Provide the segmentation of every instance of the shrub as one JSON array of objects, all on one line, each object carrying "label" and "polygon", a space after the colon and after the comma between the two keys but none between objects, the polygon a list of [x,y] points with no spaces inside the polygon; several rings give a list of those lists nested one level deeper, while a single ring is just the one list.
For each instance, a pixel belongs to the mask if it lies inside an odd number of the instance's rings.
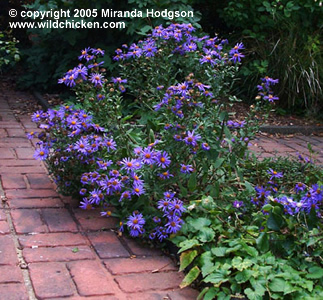
[{"label": "shrub", "polygon": [[20,56],[19,51],[16,45],[19,41],[18,41],[14,38],[11,39],[5,32],[0,31],[0,70],[1,72],[6,68],[13,66],[14,64],[20,60]]}]

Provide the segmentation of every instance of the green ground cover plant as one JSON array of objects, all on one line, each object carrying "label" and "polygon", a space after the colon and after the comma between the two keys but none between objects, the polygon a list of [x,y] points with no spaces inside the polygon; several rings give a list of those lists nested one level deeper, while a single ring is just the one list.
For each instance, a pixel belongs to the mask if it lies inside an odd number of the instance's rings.
[{"label": "green ground cover plant", "polygon": [[196,282],[201,291],[200,299],[228,299],[233,295],[253,299],[291,297],[316,297],[322,295],[322,267],[321,248],[322,170],[307,161],[303,163],[266,160],[260,163],[248,153],[248,144],[257,131],[258,123],[256,116],[262,110],[266,112],[278,98],[273,91],[279,80],[264,76],[258,86],[257,105],[253,106],[245,120],[238,122],[226,109],[238,99],[230,91],[244,54],[244,45],[240,43],[230,47],[228,40],[202,35],[190,24],[173,24],[167,27],[158,26],[142,40],[116,49],[113,58],[117,65],[118,73],[109,79],[104,67],[104,50],[90,47],[83,49],[78,57],[81,63],[64,74],[59,83],[72,88],[76,96],[76,101],[44,112],[34,112],[31,119],[41,127],[41,133],[33,132],[27,136],[39,138],[35,158],[45,160],[60,192],[80,198],[80,207],[87,210],[101,205],[103,217],[117,216],[121,219],[119,231],[157,243],[171,240],[179,249],[181,269],[188,272],[182,284],[183,287]]}]

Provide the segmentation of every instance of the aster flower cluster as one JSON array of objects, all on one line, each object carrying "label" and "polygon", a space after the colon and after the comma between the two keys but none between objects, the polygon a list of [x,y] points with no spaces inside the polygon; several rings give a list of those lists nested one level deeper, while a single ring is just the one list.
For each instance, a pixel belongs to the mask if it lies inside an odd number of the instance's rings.
[{"label": "aster flower cluster", "polygon": [[[104,69],[100,69],[104,63],[104,61],[96,62],[97,58],[105,55],[105,51],[99,48],[92,48],[88,47],[81,51],[81,54],[78,58],[86,61],[86,65],[81,63],[77,66],[65,73],[63,77],[58,80],[58,84],[64,84],[67,86],[72,88],[78,86],[83,83],[89,83],[99,90],[97,97],[99,101],[105,98],[104,93],[104,89],[101,93],[100,91],[104,86],[107,81],[104,76]],[[112,77],[111,81],[117,86],[120,92],[125,92],[124,83],[128,83],[126,79],[116,78]]]},{"label": "aster flower cluster", "polygon": [[278,79],[274,79],[267,76],[263,78],[261,78],[262,84],[257,86],[258,92],[259,97],[269,102],[275,102],[273,101],[278,100],[280,99],[276,96],[274,94],[271,87],[279,82],[279,80]]}]

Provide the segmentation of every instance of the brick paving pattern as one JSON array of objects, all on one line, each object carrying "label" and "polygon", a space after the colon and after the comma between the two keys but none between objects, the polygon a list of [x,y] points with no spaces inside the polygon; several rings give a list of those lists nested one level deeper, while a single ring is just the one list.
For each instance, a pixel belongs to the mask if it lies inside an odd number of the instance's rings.
[{"label": "brick paving pattern", "polygon": [[[113,218],[101,218],[98,211],[83,211],[77,208],[72,199],[62,196],[57,193],[44,165],[33,159],[33,144],[24,135],[35,128],[28,116],[20,116],[19,122],[10,109],[8,102],[18,97],[26,97],[22,93],[4,90],[2,86],[0,97],[0,176],[1,180],[0,191],[1,200],[0,211],[0,299],[12,300],[29,299],[44,299],[143,300],[185,300],[196,299],[198,292],[190,288],[180,289],[179,285],[184,275],[178,272],[178,268],[172,260],[157,249],[152,249],[129,238],[117,236],[114,230],[117,220]],[[290,155],[302,154],[308,156],[307,143],[311,143],[313,150],[317,152],[317,162],[323,164],[322,137],[297,136],[293,138],[277,138],[259,137],[249,147],[261,157],[277,154]]]}]

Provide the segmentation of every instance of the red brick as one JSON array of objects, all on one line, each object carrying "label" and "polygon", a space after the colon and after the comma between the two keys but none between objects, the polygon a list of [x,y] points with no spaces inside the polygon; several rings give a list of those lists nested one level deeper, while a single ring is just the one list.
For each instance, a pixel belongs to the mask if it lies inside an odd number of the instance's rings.
[{"label": "red brick", "polygon": [[25,139],[26,139],[26,134],[24,130],[22,129],[14,129],[11,128],[7,129],[7,130],[9,137],[21,137]]},{"label": "red brick", "polygon": [[[161,292],[159,293],[155,292],[149,293],[132,293],[132,294],[127,296],[126,300],[139,300],[137,299],[144,300],[171,300],[168,296],[166,290],[165,292]],[[176,299],[175,299],[173,300],[178,300]]]},{"label": "red brick", "polygon": [[89,233],[88,236],[93,246],[98,254],[101,258],[125,257],[129,257],[129,253],[128,252],[123,246],[115,234],[111,232],[99,232],[97,233]]},{"label": "red brick", "polygon": [[100,215],[94,218],[92,217],[86,218],[82,218],[78,219],[82,227],[85,231],[94,231],[106,229],[111,229],[116,228],[118,223],[119,223],[118,219],[113,217],[101,217]]},{"label": "red brick", "polygon": [[72,296],[75,294],[72,280],[67,269],[66,268],[64,263],[39,263],[35,264],[31,264],[29,267],[31,279],[37,299],[40,299],[56,297],[65,297]]},{"label": "red brick", "polygon": [[1,121],[0,124],[0,128],[6,128],[4,129],[13,128],[21,128],[21,126],[15,122]]},{"label": "red brick", "polygon": [[23,249],[23,255],[27,263],[42,262],[65,262],[77,260],[94,259],[96,258],[90,248],[86,246],[76,246],[78,247],[71,246],[66,247],[53,247],[27,248]]},{"label": "red brick", "polygon": [[49,228],[50,232],[60,232],[64,231],[77,232],[78,230],[77,226],[67,209],[63,208],[59,208],[61,209],[43,209],[42,212],[43,218],[44,220],[47,224]]},{"label": "red brick", "polygon": [[137,239],[134,239],[123,237],[124,240],[130,249],[132,253],[138,256],[158,256],[163,255],[163,252],[162,251],[152,247],[153,246],[146,245]]},{"label": "red brick", "polygon": [[37,166],[1,166],[1,173],[3,174],[7,173],[12,174],[23,174],[38,173],[42,173],[46,174],[44,169],[39,165]]},{"label": "red brick", "polygon": [[18,263],[16,251],[16,249],[14,245],[14,243],[11,236],[9,235],[2,235],[4,236],[0,236],[0,254],[1,252],[0,259],[0,265],[14,265]]},{"label": "red brick", "polygon": [[10,284],[0,284],[0,291],[1,299],[10,300],[18,300],[16,299],[23,300],[28,300],[29,298],[24,284],[8,283]]},{"label": "red brick", "polygon": [[30,184],[31,189],[54,189],[54,186],[52,182],[49,178],[48,175],[42,174],[28,174],[27,177]]},{"label": "red brick", "polygon": [[[18,159],[12,160],[4,159],[0,159],[0,164],[1,170],[3,166],[10,167],[28,167],[28,166],[33,168],[34,167],[42,167],[42,165],[40,161],[34,160],[24,160]],[[45,172],[45,169],[44,170]]]},{"label": "red brick", "polygon": [[26,148],[21,148],[15,149],[17,156],[20,159],[30,159],[34,160],[33,156],[35,152],[35,150],[30,147]]},{"label": "red brick", "polygon": [[196,300],[199,294],[199,292],[198,291],[188,287],[186,288],[177,290],[169,292],[168,294],[171,300]]},{"label": "red brick", "polygon": [[152,290],[156,290],[160,291],[169,289],[178,288],[184,277],[182,273],[174,272],[168,272],[166,273],[150,273],[136,274],[120,276],[116,277],[115,279],[119,285],[122,290],[129,293],[138,292],[142,292]]},{"label": "red brick", "polygon": [[2,186],[5,189],[26,189],[26,184],[24,180],[24,176],[20,174],[14,174],[16,175],[10,174],[5,174],[1,176]]},{"label": "red brick", "polygon": [[22,273],[19,267],[17,266],[0,266],[0,283],[19,283],[19,282],[23,283],[23,280]]},{"label": "red brick", "polygon": [[115,275],[134,273],[157,271],[158,269],[160,272],[169,271],[177,271],[178,269],[170,258],[163,256],[158,256],[156,257],[149,257],[131,258],[109,259],[104,262],[106,266],[111,273]]},{"label": "red brick", "polygon": [[25,236],[20,236],[19,239],[20,244],[24,247],[31,247],[35,246],[40,247],[46,247],[69,246],[73,246],[86,245],[87,241],[83,235],[79,234],[70,233],[66,232],[68,233],[58,233],[40,234]]},{"label": "red brick", "polygon": [[0,208],[0,221],[5,221],[7,219],[6,216],[5,211],[4,210]]},{"label": "red brick", "polygon": [[5,234],[6,234],[10,233],[10,229],[7,222],[5,221],[0,221],[0,235]]},{"label": "red brick", "polygon": [[28,199],[19,199],[9,200],[8,205],[9,203],[10,208],[51,208],[49,207],[55,208],[64,207],[64,205],[60,199],[61,198],[46,198],[42,199],[30,198]]},{"label": "red brick", "polygon": [[53,198],[58,197],[58,194],[53,190],[40,190],[34,189],[20,190],[16,189],[18,190],[6,190],[5,192],[8,199],[12,199],[29,198]]},{"label": "red brick", "polygon": [[39,233],[48,232],[47,226],[45,225],[41,219],[40,213],[39,210],[18,209],[20,210],[11,210],[11,213],[15,229],[18,234],[25,233]]},{"label": "red brick", "polygon": [[[85,297],[87,298],[80,296],[74,296],[66,298],[55,298],[55,300],[67,300],[65,299],[72,300],[123,300],[125,299],[123,293],[122,296],[118,297],[120,296],[107,295],[101,296]],[[163,299],[158,299],[161,300],[165,300]]]},{"label": "red brick", "polygon": [[114,293],[119,290],[112,277],[102,266],[99,262],[95,261],[78,261],[76,262],[68,263],[67,266],[77,287],[78,293],[82,296],[96,296],[116,294]]},{"label": "red brick", "polygon": [[8,135],[5,129],[0,128],[0,138],[7,137]]},{"label": "red brick", "polygon": [[0,146],[0,159],[14,159],[16,158],[12,150],[11,149],[1,148]]}]

